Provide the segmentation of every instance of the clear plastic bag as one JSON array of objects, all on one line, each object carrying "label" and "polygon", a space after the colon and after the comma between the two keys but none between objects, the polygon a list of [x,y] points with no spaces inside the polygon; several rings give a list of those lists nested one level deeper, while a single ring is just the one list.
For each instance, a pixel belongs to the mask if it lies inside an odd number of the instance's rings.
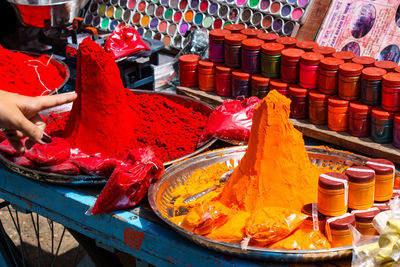
[{"label": "clear plastic bag", "polygon": [[69,159],[70,153],[71,148],[69,144],[65,139],[57,137],[53,137],[51,143],[42,145],[37,143],[33,145],[30,149],[28,149],[24,155],[30,160],[39,166],[52,166],[57,165]]}]

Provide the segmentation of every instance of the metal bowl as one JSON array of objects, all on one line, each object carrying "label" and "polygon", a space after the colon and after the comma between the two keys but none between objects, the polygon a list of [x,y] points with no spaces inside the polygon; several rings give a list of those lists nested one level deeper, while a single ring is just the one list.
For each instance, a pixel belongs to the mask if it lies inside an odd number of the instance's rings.
[{"label": "metal bowl", "polygon": [[[326,250],[282,250],[248,246],[247,250],[242,250],[240,245],[227,243],[207,238],[203,236],[197,235],[174,224],[170,219],[173,214],[168,207],[172,199],[171,194],[175,187],[184,184],[188,176],[197,169],[203,169],[217,162],[227,162],[231,159],[240,160],[246,152],[247,146],[240,146],[219,150],[213,151],[199,155],[181,163],[172,166],[168,168],[160,180],[150,186],[148,193],[148,200],[154,212],[167,224],[180,234],[194,242],[207,248],[231,255],[247,258],[259,260],[282,262],[306,262],[325,261],[347,257],[351,256],[352,250],[352,246],[333,248]],[[369,158],[360,155],[347,153],[342,151],[318,147],[306,146],[311,162],[319,166],[330,166],[329,163],[340,163],[343,167],[355,165],[364,164]],[[398,171],[395,175],[399,176]]]}]

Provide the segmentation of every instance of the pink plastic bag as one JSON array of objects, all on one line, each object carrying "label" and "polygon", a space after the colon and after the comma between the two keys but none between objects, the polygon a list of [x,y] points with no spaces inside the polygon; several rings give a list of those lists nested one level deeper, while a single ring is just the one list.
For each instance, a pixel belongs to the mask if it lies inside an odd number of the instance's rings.
[{"label": "pink plastic bag", "polygon": [[39,166],[52,166],[57,165],[69,159],[70,155],[70,151],[71,149],[70,145],[66,140],[62,138],[54,137],[51,143],[42,145],[37,143],[32,146],[32,148],[26,151],[25,156]]},{"label": "pink plastic bag", "polygon": [[19,154],[11,145],[7,139],[0,143],[0,152],[7,156],[17,156]]},{"label": "pink plastic bag", "polygon": [[210,116],[207,125],[199,139],[198,147],[202,146],[208,140],[213,136],[225,140],[236,142],[248,142],[251,128],[254,108],[262,101],[256,97],[251,97],[243,100],[225,100],[222,105],[216,107]]},{"label": "pink plastic bag", "polygon": [[73,164],[77,166],[82,172],[87,174],[92,175],[104,177],[109,177],[112,173],[114,171],[115,167],[121,164],[121,161],[118,160],[113,158],[104,158],[100,156],[94,155],[96,156],[91,156],[85,157],[75,158],[72,160]]},{"label": "pink plastic bag", "polygon": [[75,175],[79,174],[79,168],[72,163],[72,162],[68,160],[64,162],[57,165],[44,167],[40,168],[40,170],[48,172],[61,174],[68,175]]},{"label": "pink plastic bag", "polygon": [[128,56],[140,50],[151,50],[142,40],[139,34],[136,29],[129,25],[123,26],[117,26],[113,33],[107,38],[104,48],[108,52],[112,55],[115,60],[122,57]]}]

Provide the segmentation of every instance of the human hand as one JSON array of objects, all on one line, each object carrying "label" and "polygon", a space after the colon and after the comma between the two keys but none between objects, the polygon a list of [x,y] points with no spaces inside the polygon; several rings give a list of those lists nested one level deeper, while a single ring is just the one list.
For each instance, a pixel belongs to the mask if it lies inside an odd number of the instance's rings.
[{"label": "human hand", "polygon": [[39,111],[56,106],[71,102],[75,100],[77,96],[75,93],[71,94],[62,94],[49,96],[29,97],[3,91],[0,90],[0,128],[2,128],[4,134],[10,143],[18,152],[23,153],[25,148],[21,141],[22,138],[27,137],[32,141],[42,144],[49,143],[51,142],[51,138],[44,133],[46,125],[45,123],[38,114]]}]

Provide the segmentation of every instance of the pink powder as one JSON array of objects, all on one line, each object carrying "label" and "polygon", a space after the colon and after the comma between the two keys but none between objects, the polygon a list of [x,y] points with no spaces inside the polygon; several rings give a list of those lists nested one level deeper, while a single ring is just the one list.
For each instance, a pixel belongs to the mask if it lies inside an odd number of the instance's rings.
[{"label": "pink powder", "polygon": [[303,12],[301,8],[297,8],[293,10],[292,14],[292,18],[293,20],[297,20],[301,18],[303,14]]}]

